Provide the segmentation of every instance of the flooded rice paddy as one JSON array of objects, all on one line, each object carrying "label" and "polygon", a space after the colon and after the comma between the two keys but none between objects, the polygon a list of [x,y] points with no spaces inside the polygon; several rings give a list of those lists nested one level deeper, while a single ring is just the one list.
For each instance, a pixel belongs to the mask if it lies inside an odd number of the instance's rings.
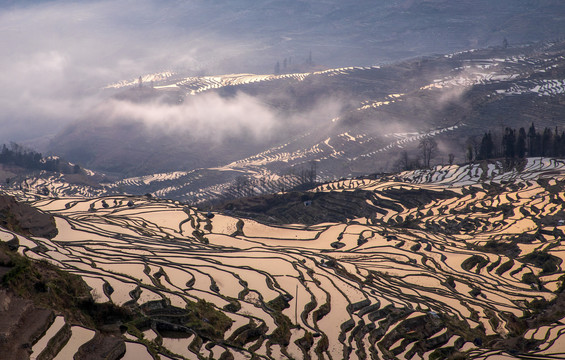
[{"label": "flooded rice paddy", "polygon": [[[564,178],[558,167],[542,162],[530,164],[537,174],[506,174],[514,180],[506,183],[502,172],[499,181],[481,181],[455,168],[439,169],[437,173],[404,173],[400,179],[342,181],[320,187],[314,191],[371,191],[400,205],[382,209],[379,214],[342,223],[276,226],[223,214],[211,215],[178,202],[127,196],[117,196],[93,199],[71,198],[26,198],[32,205],[55,216],[59,233],[53,240],[20,237],[20,251],[32,259],[44,259],[84,278],[97,301],[127,306],[161,303],[178,308],[186,308],[202,299],[233,320],[222,342],[203,338],[196,332],[175,335],[155,325],[127,337],[126,358],[152,359],[147,343],[165,358],[295,358],[410,359],[445,358],[459,354],[470,359],[507,359],[518,358],[553,359],[565,357],[562,296],[565,221]],[[94,335],[94,331],[72,326],[72,337],[56,358],[70,356]],[[60,325],[59,319],[33,349],[43,347]],[[400,201],[394,194],[403,189],[414,195]],[[428,191],[419,198],[421,189]]]}]

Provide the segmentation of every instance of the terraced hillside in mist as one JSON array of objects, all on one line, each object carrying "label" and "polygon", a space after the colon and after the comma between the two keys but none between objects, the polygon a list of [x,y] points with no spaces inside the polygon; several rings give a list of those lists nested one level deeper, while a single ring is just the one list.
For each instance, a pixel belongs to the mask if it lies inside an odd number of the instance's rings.
[{"label": "terraced hillside in mist", "polygon": [[[81,186],[69,188],[54,185],[54,180],[28,179],[19,183],[24,187],[46,184],[53,193],[61,196],[77,194],[106,195],[114,193],[146,194],[195,203],[217,200],[230,193],[238,177],[244,176],[254,182],[252,189],[255,193],[268,193],[299,184],[296,174],[316,160],[318,180],[326,181],[380,171],[393,171],[403,150],[416,158],[418,143],[424,138],[435,138],[439,151],[431,163],[444,164],[450,152],[460,164],[465,160],[466,141],[473,136],[482,136],[485,131],[499,132],[506,127],[528,127],[534,122],[537,128],[561,127],[565,101],[565,43],[557,41],[528,46],[484,49],[418,59],[380,66],[343,68],[292,74],[268,75],[243,74],[216,76],[186,77],[169,73],[146,78],[156,79],[154,88],[127,85],[120,95],[120,104],[129,107],[141,106],[140,112],[151,109],[145,107],[164,97],[171,100],[163,114],[182,110],[189,114],[192,104],[213,100],[237,109],[238,99],[252,102],[277,119],[272,131],[259,139],[253,137],[249,129],[220,141],[209,138],[210,128],[186,125],[188,129],[160,134],[158,125],[177,121],[164,116],[149,127],[136,120],[122,119],[114,124],[98,119],[92,119],[68,128],[53,140],[52,151],[84,167],[116,174],[121,180],[107,183],[98,188]],[[235,117],[226,119],[226,125],[238,121]]]},{"label": "terraced hillside in mist", "polygon": [[[110,302],[142,312],[144,319],[125,324],[126,358],[149,359],[156,353],[163,359],[224,358],[440,359],[449,358],[488,359],[553,359],[565,356],[563,281],[565,210],[565,163],[560,160],[533,158],[510,170],[497,163],[442,167],[427,171],[407,172],[381,179],[353,179],[324,184],[309,192],[280,195],[273,213],[254,208],[252,198],[224,212],[203,212],[176,201],[127,196],[52,198],[20,191],[8,191],[21,200],[53,216],[59,233],[53,238],[27,237],[2,229],[2,240],[18,239],[20,253],[32,259],[43,259],[84,278],[98,302]],[[72,338],[62,352],[71,353],[93,338],[94,331],[72,325]],[[32,349],[35,355],[47,349],[49,337],[58,332],[54,327]],[[64,321],[59,319],[51,326],[60,328]],[[345,218],[337,221],[334,214],[342,214]]]}]

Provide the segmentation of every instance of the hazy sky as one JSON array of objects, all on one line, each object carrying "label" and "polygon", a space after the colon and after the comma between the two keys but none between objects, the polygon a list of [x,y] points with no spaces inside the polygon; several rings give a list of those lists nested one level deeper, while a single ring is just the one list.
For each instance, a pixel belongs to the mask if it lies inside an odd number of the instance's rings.
[{"label": "hazy sky", "polygon": [[[265,128],[272,128],[274,115],[258,103],[248,98],[238,97],[239,103],[209,97],[177,108],[162,104],[132,105],[107,100],[109,95],[104,86],[118,81],[135,79],[140,75],[162,71],[172,71],[187,74],[219,74],[233,72],[267,72],[273,68],[278,55],[271,50],[278,46],[270,40],[272,35],[261,31],[255,22],[266,22],[263,18],[241,23],[239,16],[245,17],[247,7],[253,7],[253,1],[228,2],[202,0],[184,1],[164,0],[94,0],[90,1],[29,1],[22,3],[0,6],[0,40],[4,53],[0,60],[3,75],[0,79],[0,124],[3,129],[0,136],[0,142],[23,141],[54,135],[65,125],[84,118],[102,117],[111,113],[110,118],[130,114],[135,121],[147,118],[148,125],[155,127],[160,114],[172,122],[162,127],[166,129],[178,127],[184,115],[192,113],[205,117],[203,109],[207,106],[216,117],[207,119],[188,116],[186,121],[197,127],[204,121],[226,125],[222,131],[237,132],[239,124],[248,129],[250,109],[255,109],[255,113],[264,115]],[[285,22],[284,17],[273,14],[280,21]],[[226,110],[224,116],[218,108],[223,106]]]},{"label": "hazy sky", "polygon": [[196,26],[181,23],[182,13],[190,10],[186,5],[167,2],[168,6],[163,6],[163,2],[148,0],[114,0],[110,1],[46,1],[33,5],[0,7],[0,41],[3,51],[0,61],[2,72],[0,79],[0,124],[3,129],[0,141],[19,140],[52,133],[60,129],[60,125],[79,117],[100,101],[99,94],[101,87],[113,82],[163,70],[204,71],[221,71],[225,64],[253,45],[253,40],[248,41],[242,37],[231,39],[225,35],[220,36],[212,32],[205,34]]}]

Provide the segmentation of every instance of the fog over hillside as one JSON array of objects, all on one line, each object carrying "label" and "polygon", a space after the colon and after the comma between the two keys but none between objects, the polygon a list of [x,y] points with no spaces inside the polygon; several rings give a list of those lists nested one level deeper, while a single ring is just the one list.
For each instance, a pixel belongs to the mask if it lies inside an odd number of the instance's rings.
[{"label": "fog over hillside", "polygon": [[5,1],[0,4],[1,43],[7,51],[0,61],[3,71],[0,81],[2,114],[0,118],[3,129],[1,141],[23,141],[33,139],[35,147],[42,144],[36,139],[57,133],[64,125],[83,118],[108,95],[99,90],[109,83],[162,71],[172,71],[190,75],[213,75],[229,73],[272,73],[276,62],[287,59],[297,65],[303,64],[311,52],[314,64],[324,67],[366,66],[418,56],[502,44],[504,37],[512,44],[559,38],[565,34],[565,23],[559,16],[565,12],[565,4],[558,0],[528,1],[425,1],[417,0],[395,1],[358,1],[354,3],[335,1],[153,1],[120,1]]}]

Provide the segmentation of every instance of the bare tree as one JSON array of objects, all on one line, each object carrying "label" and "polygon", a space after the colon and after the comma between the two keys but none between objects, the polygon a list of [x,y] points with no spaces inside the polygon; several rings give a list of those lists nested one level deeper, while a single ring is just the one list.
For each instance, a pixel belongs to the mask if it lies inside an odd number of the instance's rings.
[{"label": "bare tree", "polygon": [[468,138],[467,143],[467,158],[469,162],[472,162],[473,160],[478,158],[480,150],[481,142],[481,137],[477,135],[473,135]]},{"label": "bare tree", "polygon": [[449,165],[453,165],[455,157],[456,156],[452,153],[449,153],[448,156],[448,161]]},{"label": "bare tree", "polygon": [[310,184],[314,184],[316,183],[317,173],[317,161],[315,160],[311,160],[310,162],[309,179],[308,179]]},{"label": "bare tree", "polygon": [[431,159],[434,157],[437,151],[437,143],[433,138],[429,137],[424,137],[420,142],[418,148],[420,149],[423,162],[423,165],[427,168],[429,168]]},{"label": "bare tree", "polygon": [[408,154],[409,153],[405,150],[403,150],[398,161],[398,166],[399,170],[409,170],[410,166],[410,160]]},{"label": "bare tree", "polygon": [[394,165],[397,170],[402,171],[414,170],[415,169],[420,168],[420,163],[418,158],[416,157],[414,158],[410,157],[410,156],[406,150],[403,150]]}]

